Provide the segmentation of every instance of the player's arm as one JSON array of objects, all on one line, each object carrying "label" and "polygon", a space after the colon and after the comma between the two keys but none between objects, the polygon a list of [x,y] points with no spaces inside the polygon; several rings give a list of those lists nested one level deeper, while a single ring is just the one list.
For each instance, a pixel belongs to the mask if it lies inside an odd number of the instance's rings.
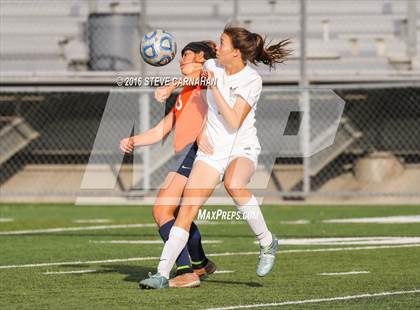
[{"label": "player's arm", "polygon": [[156,88],[154,95],[156,100],[161,103],[164,103],[176,89],[185,86],[185,80],[193,79],[201,77],[200,76],[201,70],[197,70],[188,75],[184,75],[182,79],[178,79],[168,85],[163,86]]},{"label": "player's arm", "polygon": [[[219,111],[222,115],[229,126],[232,129],[236,130],[240,128],[243,122],[248,114],[251,110],[251,106],[247,103],[245,99],[238,95],[235,103],[233,107],[230,107],[223,97],[220,91],[216,85],[210,84],[209,89],[212,92]],[[214,74],[210,71],[206,71],[202,73],[210,80],[214,79]]]},{"label": "player's arm", "polygon": [[171,83],[170,85],[162,86],[155,89],[154,95],[155,99],[160,103],[164,103],[170,96],[174,90],[176,90],[179,86],[179,84],[175,83]]},{"label": "player's arm", "polygon": [[173,126],[173,113],[170,112],[154,127],[140,134],[120,140],[120,148],[123,152],[130,153],[133,151],[134,147],[139,146],[144,146],[153,144],[158,142],[162,140],[171,130]]},{"label": "player's arm", "polygon": [[156,143],[160,141],[171,131],[173,124],[173,113],[170,112],[154,127],[148,130],[143,133],[133,136],[134,146],[141,146],[150,145]]}]

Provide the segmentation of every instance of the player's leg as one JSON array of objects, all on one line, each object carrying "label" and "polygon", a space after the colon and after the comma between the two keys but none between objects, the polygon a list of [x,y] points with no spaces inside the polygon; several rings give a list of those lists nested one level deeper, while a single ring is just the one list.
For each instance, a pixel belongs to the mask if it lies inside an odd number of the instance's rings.
[{"label": "player's leg", "polygon": [[158,273],[140,282],[141,288],[164,288],[169,286],[168,281],[170,271],[177,257],[185,246],[188,240],[190,227],[193,220],[196,216],[201,205],[204,204],[213,191],[215,187],[219,182],[220,178],[220,172],[216,169],[203,161],[200,160],[195,162],[194,166],[184,191],[183,201],[174,225],[171,230],[168,241],[165,244],[158,267]]},{"label": "player's leg", "polygon": [[272,240],[272,236],[267,227],[257,201],[253,195],[246,187],[250,180],[255,170],[254,164],[250,159],[243,157],[238,157],[231,162],[227,168],[224,179],[224,185],[227,191],[234,201],[238,209],[247,220],[249,225],[256,235],[262,246],[265,246],[270,244]]},{"label": "player's leg", "polygon": [[[193,222],[190,229],[190,234],[187,246],[181,252],[176,261],[176,275],[169,283],[170,287],[194,287],[199,286],[200,282],[198,278],[213,273],[216,269],[216,265],[206,257],[201,241],[201,234],[196,224]],[[190,171],[184,171],[187,169],[179,169],[178,172],[170,172],[167,177],[159,192],[155,203],[153,207],[153,215],[159,227],[159,233],[164,242],[168,241],[170,230],[175,222],[175,218],[181,198],[184,189],[188,179]]]},{"label": "player's leg", "polygon": [[[154,204],[152,214],[159,228],[159,233],[163,241],[166,242],[169,237],[169,233],[175,221],[175,213],[180,203],[183,191],[187,182],[187,178],[179,173],[173,172],[169,172],[165,180],[160,189]],[[192,265],[190,259],[187,247],[185,247],[181,252],[176,261],[177,271],[177,275],[180,275],[188,273],[193,273]]]},{"label": "player's leg", "polygon": [[170,237],[163,250],[160,263],[158,269],[159,273],[167,277],[177,255],[188,240],[190,227],[195,217],[197,216],[199,208],[205,203],[212,193],[215,187],[219,183],[220,177],[220,172],[216,169],[204,161],[198,160],[195,164],[187,183],[184,191],[183,198],[179,212],[174,225],[170,233]]},{"label": "player's leg", "polygon": [[[190,234],[187,245],[194,271],[197,275],[202,276],[212,273],[216,270],[215,264],[206,257],[202,246],[201,239],[201,235],[199,230],[196,224],[193,221],[190,228]],[[186,154],[181,164],[177,169],[177,173],[186,177],[189,178],[195,161],[198,149],[198,145],[195,143],[191,144],[193,145],[186,147],[190,149]],[[175,283],[175,278],[170,281]]]},{"label": "player's leg", "polygon": [[215,264],[212,260],[208,259],[204,251],[201,240],[201,234],[196,224],[193,221],[189,232],[190,234],[187,244],[188,251],[190,255],[194,273],[196,273],[200,277],[206,276],[215,272],[217,268]]},{"label": "player's leg", "polygon": [[270,272],[273,266],[275,255],[278,245],[276,238],[268,229],[257,200],[255,197],[246,187],[255,171],[255,162],[249,158],[245,157],[238,157],[231,161],[226,170],[224,181],[224,185],[227,191],[233,199],[238,209],[247,221],[249,225],[259,241],[261,254],[257,272],[258,276],[264,276]]}]

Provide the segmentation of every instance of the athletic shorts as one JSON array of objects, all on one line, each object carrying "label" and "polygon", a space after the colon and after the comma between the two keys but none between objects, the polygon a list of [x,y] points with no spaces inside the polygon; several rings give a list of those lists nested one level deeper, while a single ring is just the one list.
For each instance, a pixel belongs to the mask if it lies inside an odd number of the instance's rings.
[{"label": "athletic shorts", "polygon": [[184,176],[188,178],[191,172],[194,162],[196,158],[198,147],[196,142],[195,142],[188,145],[182,150],[174,155],[176,159],[175,162],[170,166],[169,171],[171,172],[175,172]]},{"label": "athletic shorts", "polygon": [[253,163],[255,168],[257,168],[258,161],[258,157],[261,151],[260,146],[244,145],[246,146],[235,146],[233,150],[229,154],[223,155],[218,154],[217,156],[210,154],[205,154],[199,150],[197,153],[196,162],[201,161],[206,163],[211,166],[219,172],[222,177],[226,169],[233,160],[242,157],[250,159]]}]

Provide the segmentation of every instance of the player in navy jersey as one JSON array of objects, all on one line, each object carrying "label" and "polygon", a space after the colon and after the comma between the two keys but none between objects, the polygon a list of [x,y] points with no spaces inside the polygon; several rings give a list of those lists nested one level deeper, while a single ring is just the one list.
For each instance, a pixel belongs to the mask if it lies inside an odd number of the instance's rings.
[{"label": "player in navy jersey", "polygon": [[[198,148],[197,142],[202,138],[201,133],[205,122],[207,111],[207,105],[203,99],[203,86],[197,85],[185,85],[177,98],[175,104],[169,113],[153,128],[143,133],[121,140],[120,145],[121,150],[128,153],[133,151],[134,147],[153,144],[160,141],[174,129],[174,147],[176,154],[176,161],[169,170],[170,171],[160,189],[153,207],[153,216],[159,228],[159,233],[164,241],[168,240],[170,231],[175,221],[175,217],[181,198],[195,159]],[[169,287],[195,287],[200,285],[200,277],[213,273],[216,269],[215,264],[206,257],[201,242],[201,236],[197,226],[193,222],[189,231],[189,240],[177,258],[176,263],[177,268],[176,275],[169,283]],[[193,79],[199,78],[203,63],[207,60],[215,57],[215,43],[211,41],[200,41],[187,44],[182,51],[182,57],[180,61],[180,67],[183,75]],[[159,102],[164,102],[177,85],[170,85],[156,89],[155,97]]]}]

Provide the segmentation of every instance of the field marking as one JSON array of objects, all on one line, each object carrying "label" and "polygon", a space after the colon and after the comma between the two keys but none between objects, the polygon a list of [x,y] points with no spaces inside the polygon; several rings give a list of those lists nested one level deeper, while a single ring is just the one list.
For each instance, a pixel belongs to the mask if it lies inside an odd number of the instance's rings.
[{"label": "field marking", "polygon": [[[164,242],[160,239],[155,239],[157,240],[89,240],[89,243],[104,244],[161,244]],[[223,242],[222,240],[202,240],[201,243],[204,244],[219,244]]]},{"label": "field marking", "polygon": [[309,224],[310,222],[310,221],[305,219],[299,219],[301,220],[287,221],[280,221],[280,224],[298,224],[296,225]]},{"label": "field marking", "polygon": [[371,272],[369,271],[352,271],[348,272],[344,272],[328,273],[319,273],[318,275],[328,276],[345,275],[349,275],[364,274],[368,274]]},{"label": "field marking", "polygon": [[74,227],[60,227],[56,228],[38,229],[27,230],[13,231],[0,231],[0,235],[22,235],[29,234],[44,233],[65,232],[74,231],[97,230],[117,229],[126,228],[133,228],[152,227],[156,227],[156,224],[152,223],[146,223],[144,224],[132,224],[110,225],[84,226]]},{"label": "field marking", "polygon": [[142,261],[149,260],[157,260],[161,257],[135,257],[131,258],[123,258],[111,259],[103,260],[81,261],[72,261],[64,262],[42,263],[33,264],[15,265],[6,265],[0,266],[0,269],[24,268],[39,267],[55,266],[68,265],[91,264],[111,263],[120,262]]},{"label": "field marking", "polygon": [[[81,261],[56,262],[48,263],[23,264],[21,265],[0,265],[0,269],[26,268],[37,267],[55,266],[66,265],[91,264],[111,263],[120,262],[145,261],[148,260],[157,260],[161,257],[134,257],[132,258],[120,258],[103,260]],[[305,249],[287,250],[279,251],[278,254],[297,253],[324,252],[350,251],[361,250],[387,249],[394,248],[401,248],[420,247],[420,243],[418,244],[399,245],[381,246],[350,247],[340,248],[331,248],[309,249]],[[256,255],[261,254],[258,252],[227,252],[223,253],[217,253],[207,254],[207,256],[221,257],[224,256],[251,255]]]},{"label": "field marking", "polygon": [[222,274],[233,273],[236,271],[232,270],[217,270],[213,273],[216,274]]},{"label": "field marking", "polygon": [[72,221],[74,222],[72,223],[80,223],[84,224],[91,223],[109,223],[113,221],[109,219],[77,219]]},{"label": "field marking", "polygon": [[212,308],[208,308],[205,310],[227,310],[236,309],[251,308],[268,307],[289,305],[293,305],[313,303],[317,303],[335,301],[349,300],[367,298],[396,295],[411,294],[420,293],[420,289],[414,289],[416,290],[404,291],[383,292],[377,293],[365,294],[345,296],[341,296],[329,298],[312,299],[304,300],[290,301],[259,304],[244,305],[240,305],[223,307]]},{"label": "field marking", "polygon": [[[90,226],[68,227],[62,227],[42,229],[7,231],[0,231],[0,235],[20,235],[42,233],[49,233],[75,231],[96,230],[116,229],[127,228],[134,228],[155,227],[156,223],[146,223],[142,224],[132,224],[110,225]],[[420,215],[413,215],[409,216],[400,216],[382,217],[360,218],[336,219],[324,220],[323,223],[387,223],[391,224],[402,223],[420,223]],[[196,221],[200,225],[245,224],[242,222],[232,222],[228,221],[224,222],[216,221]],[[299,220],[295,221],[284,221],[279,223],[288,224],[307,224],[306,220]],[[0,218],[0,222],[9,222],[15,220],[10,218]],[[96,219],[96,221],[104,220],[106,219]],[[90,221],[88,220],[75,220],[78,221]]]},{"label": "field marking", "polygon": [[97,271],[93,269],[89,269],[91,270],[81,270],[67,271],[63,271],[47,272],[42,273],[45,275],[67,274],[75,274],[92,273]]},{"label": "field marking", "polygon": [[0,223],[11,222],[15,220],[12,218],[0,218]]},{"label": "field marking", "polygon": [[324,220],[321,222],[326,223],[373,223],[382,224],[384,223],[389,224],[412,223],[420,223],[420,215],[410,215],[408,216],[399,216],[377,217],[357,218],[335,219]]},{"label": "field marking", "polygon": [[[128,224],[106,225],[87,226],[65,227],[61,227],[41,229],[22,230],[4,231],[0,231],[0,235],[23,235],[27,234],[48,233],[62,232],[75,231],[102,230],[113,229],[136,228],[154,227],[158,226],[154,223],[142,223],[138,224]],[[228,222],[204,222],[199,225],[208,225],[233,224]],[[246,224],[241,222],[237,224]]]},{"label": "field marking", "polygon": [[[377,245],[382,244],[386,245],[395,244],[411,244],[420,243],[420,237],[343,237],[341,238],[332,237],[328,238],[304,238],[282,239],[278,240],[279,245]],[[253,243],[257,244],[258,240]]]}]

